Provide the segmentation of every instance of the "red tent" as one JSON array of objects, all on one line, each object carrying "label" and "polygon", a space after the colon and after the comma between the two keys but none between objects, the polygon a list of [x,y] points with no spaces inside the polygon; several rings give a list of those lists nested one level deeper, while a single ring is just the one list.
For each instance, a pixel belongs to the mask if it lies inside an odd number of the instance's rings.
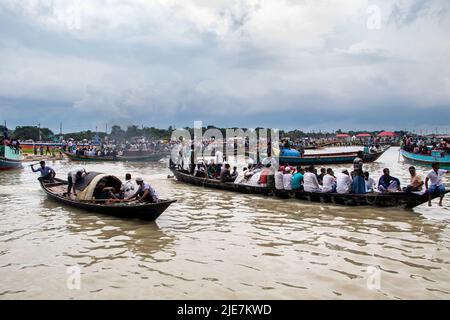
[{"label": "red tent", "polygon": [[347,134],[338,134],[337,133],[336,138],[346,138],[351,137]]},{"label": "red tent", "polygon": [[372,135],[368,133],[359,133],[361,134],[357,134],[356,137],[369,137]]},{"label": "red tent", "polygon": [[389,131],[385,131],[381,132],[379,135],[378,133],[378,137],[395,137],[396,135],[396,133]]}]

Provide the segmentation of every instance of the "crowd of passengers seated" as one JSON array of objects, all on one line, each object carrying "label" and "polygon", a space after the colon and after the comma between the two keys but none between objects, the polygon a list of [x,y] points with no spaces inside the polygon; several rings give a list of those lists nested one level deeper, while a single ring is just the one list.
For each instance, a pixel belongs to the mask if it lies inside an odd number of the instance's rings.
[{"label": "crowd of passengers seated", "polygon": [[[216,164],[214,160],[207,162],[202,160],[197,163],[194,175],[198,177],[220,180],[222,182],[231,182],[242,184],[272,188],[279,190],[295,190],[311,192],[336,193],[342,194],[359,193],[355,190],[354,179],[356,172],[343,169],[336,174],[332,168],[320,168],[319,170],[313,166],[305,167],[281,166],[275,171],[275,165],[267,161],[263,164],[254,164],[250,161],[247,167],[244,167],[242,172],[238,172],[236,165],[232,169],[228,163]],[[424,183],[422,177],[418,175],[414,167],[410,167],[409,172],[411,176],[411,180],[409,185],[402,188],[399,179],[390,175],[390,170],[387,168],[383,169],[383,173],[377,183],[370,175],[368,171],[364,171],[365,193],[374,192],[405,192],[422,191]]]},{"label": "crowd of passengers seated", "polygon": [[432,151],[440,151],[448,153],[450,152],[450,145],[448,141],[443,138],[439,143],[433,142],[429,148],[427,143],[424,139],[420,137],[414,140],[412,137],[403,137],[403,149],[408,152],[425,155],[431,155]]}]

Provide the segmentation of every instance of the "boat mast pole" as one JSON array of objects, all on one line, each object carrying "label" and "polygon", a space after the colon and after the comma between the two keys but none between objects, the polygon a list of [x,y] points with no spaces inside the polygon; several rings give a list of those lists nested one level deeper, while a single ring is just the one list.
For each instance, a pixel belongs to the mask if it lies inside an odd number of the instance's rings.
[{"label": "boat mast pole", "polygon": [[[7,124],[5,119],[4,121],[4,132],[8,133],[7,132]],[[3,145],[6,145],[6,137],[4,137],[3,141]]]}]

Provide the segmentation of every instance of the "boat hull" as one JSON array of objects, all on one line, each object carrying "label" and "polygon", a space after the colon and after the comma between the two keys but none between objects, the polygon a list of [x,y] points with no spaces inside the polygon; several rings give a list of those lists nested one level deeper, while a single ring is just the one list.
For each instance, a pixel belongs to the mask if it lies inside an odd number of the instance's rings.
[{"label": "boat hull", "polygon": [[[248,194],[271,196],[287,199],[292,198],[305,201],[350,206],[365,206],[388,207],[398,207],[407,209],[411,209],[428,201],[428,194],[420,194],[397,192],[399,193],[368,193],[363,195],[330,193],[321,193],[298,191],[276,190],[263,187],[231,183],[222,183],[218,180],[200,178],[192,176],[187,173],[172,169],[172,171],[177,180],[181,182],[204,187],[224,190]],[[432,199],[438,196],[433,194]],[[450,192],[448,189],[446,193]]]},{"label": "boat hull", "polygon": [[2,157],[0,157],[0,170],[9,170],[18,169],[22,168],[22,161],[20,160],[15,160],[9,159]]},{"label": "boat hull", "polygon": [[[352,163],[357,155],[357,152],[344,152],[346,153],[326,154],[306,155],[302,157],[296,157],[279,155],[279,163],[283,165],[287,164],[297,166],[320,165],[350,164]],[[364,162],[368,163],[376,161],[382,155],[390,148],[386,147],[381,152],[373,153],[364,153]]]},{"label": "boat hull", "polygon": [[105,162],[122,161],[157,161],[165,157],[171,153],[168,152],[156,153],[144,155],[136,156],[122,156],[110,157],[92,156],[78,155],[66,152],[63,153],[71,160],[76,161],[90,161]]},{"label": "boat hull", "polygon": [[[48,187],[56,185],[53,183],[47,183],[41,180],[40,181],[40,185],[49,198],[65,205],[91,212],[99,213],[124,218],[140,219],[147,221],[154,221],[173,203],[177,200],[166,200],[156,203],[146,203],[134,205],[128,205],[124,206],[111,204],[98,204],[87,202],[82,202],[70,199],[54,193]],[[55,179],[56,184],[63,185],[67,185],[66,181],[58,179]]]},{"label": "boat hull", "polygon": [[436,162],[440,163],[441,168],[450,170],[450,156],[448,155],[443,157],[439,156],[426,155],[418,154],[411,153],[404,150],[400,150],[401,155],[406,159],[411,162],[413,162],[419,164],[423,166],[431,167],[432,163]]}]

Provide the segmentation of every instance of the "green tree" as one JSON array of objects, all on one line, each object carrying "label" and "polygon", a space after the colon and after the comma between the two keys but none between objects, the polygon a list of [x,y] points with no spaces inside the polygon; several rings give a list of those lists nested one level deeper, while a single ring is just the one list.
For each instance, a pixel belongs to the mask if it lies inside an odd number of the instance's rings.
[{"label": "green tree", "polygon": [[128,126],[125,136],[128,138],[131,138],[141,136],[143,135],[143,130],[139,129],[139,127],[135,125],[130,125],[132,126]]},{"label": "green tree", "polygon": [[121,127],[117,125],[113,125],[111,129],[111,132],[109,136],[113,139],[120,140],[124,138],[125,136],[125,131],[121,129]]},{"label": "green tree", "polygon": [[[39,128],[36,126],[17,126],[14,131],[12,135],[12,137],[20,140],[26,140],[31,139],[35,141],[39,141]],[[53,140],[54,136],[54,133],[48,128],[41,128],[40,131],[41,140],[44,141],[48,141]]]}]

